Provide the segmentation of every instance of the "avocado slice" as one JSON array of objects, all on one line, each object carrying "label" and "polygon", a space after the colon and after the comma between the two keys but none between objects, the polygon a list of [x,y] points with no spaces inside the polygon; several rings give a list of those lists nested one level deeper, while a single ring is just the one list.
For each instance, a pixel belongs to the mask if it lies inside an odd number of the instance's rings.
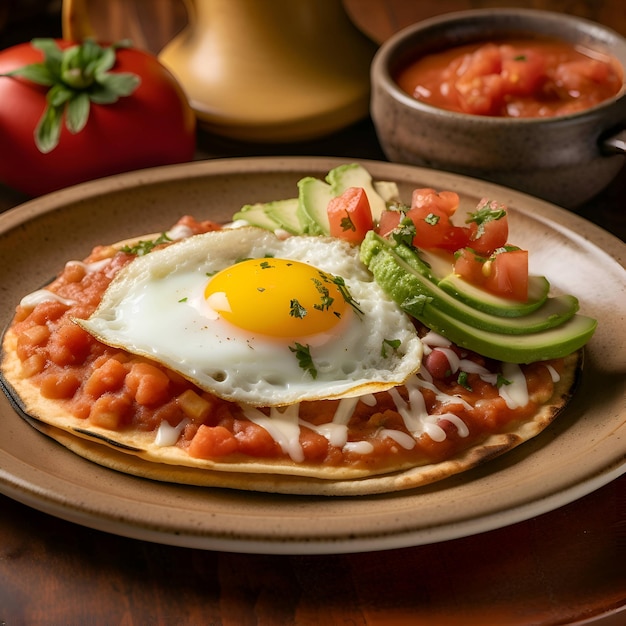
[{"label": "avocado slice", "polygon": [[471,284],[458,275],[454,273],[453,254],[444,252],[420,249],[416,251],[421,261],[427,265],[431,271],[433,280],[437,283],[439,287],[452,296],[477,309],[493,315],[507,317],[518,317],[526,315],[540,308],[546,302],[550,287],[549,281],[543,276],[535,275],[529,275],[528,296],[527,302],[521,302],[492,294],[481,288]]},{"label": "avocado slice", "polygon": [[330,231],[330,225],[327,212],[327,206],[331,199],[336,195],[330,185],[326,182],[314,177],[306,177],[299,180],[297,184],[299,193],[297,210],[298,218],[302,224],[305,233],[312,235],[329,235]]},{"label": "avocado slice", "polygon": [[577,315],[578,301],[572,296],[560,296],[548,299],[542,307],[529,315],[512,318],[498,317],[475,309],[449,295],[418,272],[413,271],[410,263],[405,260],[416,256],[414,252],[402,244],[395,245],[370,231],[361,247],[361,259],[369,268],[380,285],[405,311],[437,332],[449,338],[455,343],[488,357],[515,362],[530,362],[565,355],[583,345],[592,336],[597,323],[592,319]]},{"label": "avocado slice", "polygon": [[547,299],[543,306],[527,315],[512,318],[493,315],[475,308],[447,293],[426,277],[419,270],[415,271],[416,252],[403,244],[395,244],[370,231],[361,247],[361,257],[373,272],[380,285],[400,304],[414,300],[414,310],[427,303],[475,328],[503,334],[526,334],[543,330],[560,325],[573,316],[578,311],[578,300],[573,296],[565,295]]},{"label": "avocado slice", "polygon": [[439,287],[453,297],[477,309],[493,315],[508,317],[520,317],[528,315],[542,307],[547,302],[550,286],[549,281],[543,276],[529,275],[528,294],[528,300],[524,303],[495,295],[473,285],[456,274],[452,273],[439,281]]},{"label": "avocado slice", "polygon": [[388,202],[397,200],[399,193],[397,184],[389,181],[374,182],[368,171],[361,165],[356,163],[342,165],[332,169],[328,173],[325,181],[311,177],[305,177],[298,182],[299,197],[298,215],[308,234],[317,235],[327,235],[331,232],[327,212],[328,204],[332,198],[340,195],[350,187],[363,188],[368,198],[374,220],[378,220],[381,214],[386,208]]},{"label": "avocado slice", "polygon": [[259,227],[270,231],[274,231],[280,227],[279,223],[268,215],[266,209],[267,203],[256,203],[252,204],[244,205],[238,212],[233,215],[233,221],[242,220],[253,226]]},{"label": "avocado slice", "polygon": [[597,326],[597,321],[587,316],[575,315],[559,326],[541,331],[527,334],[508,334],[496,333],[475,328],[437,309],[431,305],[427,305],[428,326],[457,345],[487,357],[501,361],[516,363],[527,363],[564,357],[583,347],[593,335]]},{"label": "avocado slice", "polygon": [[[347,189],[351,187],[363,188],[368,198],[373,218],[377,222],[381,214],[387,207],[387,201],[397,200],[399,193],[396,185],[392,183],[388,182],[386,184],[374,183],[370,174],[363,166],[357,163],[352,163],[339,166],[330,170],[326,178],[327,182],[331,185],[334,195],[339,195]],[[380,192],[386,194],[383,197]]]},{"label": "avocado slice", "polygon": [[297,212],[298,202],[297,198],[286,199],[270,202],[265,205],[265,211],[268,217],[278,223],[279,227],[291,234],[296,235],[303,234],[303,226],[300,220]]}]

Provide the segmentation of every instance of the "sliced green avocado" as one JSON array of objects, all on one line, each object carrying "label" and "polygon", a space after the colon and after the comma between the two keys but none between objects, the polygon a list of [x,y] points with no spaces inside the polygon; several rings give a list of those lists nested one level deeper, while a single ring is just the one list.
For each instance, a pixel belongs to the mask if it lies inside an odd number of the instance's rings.
[{"label": "sliced green avocado", "polygon": [[250,225],[259,227],[267,230],[274,231],[280,227],[279,223],[269,216],[266,210],[267,203],[257,203],[243,206],[238,212],[233,215],[233,220],[244,220]]},{"label": "sliced green avocado", "polygon": [[379,284],[398,302],[403,304],[411,300],[415,301],[414,310],[426,303],[430,304],[435,308],[463,321],[472,327],[503,334],[526,334],[558,326],[574,315],[578,309],[578,301],[574,296],[565,295],[547,299],[543,306],[527,315],[515,318],[496,316],[474,308],[445,292],[414,267],[417,255],[415,251],[403,244],[394,244],[370,231],[361,246],[361,256],[375,276]]},{"label": "sliced green avocado", "polygon": [[370,231],[361,247],[361,259],[369,268],[378,283],[406,312],[457,344],[491,358],[521,363],[563,356],[583,345],[592,335],[596,326],[595,320],[574,314],[579,304],[573,296],[562,296],[548,300],[545,305],[530,315],[514,318],[501,318],[474,309],[445,293],[421,274],[412,270],[411,265],[404,261],[404,257],[409,258],[416,254],[402,244],[394,245]]},{"label": "sliced green avocado", "polygon": [[302,225],[305,233],[312,235],[329,235],[330,231],[330,226],[327,211],[328,202],[336,195],[332,187],[326,182],[314,177],[306,177],[299,180],[297,184],[299,193],[297,210],[298,218]]},{"label": "sliced green avocado", "polygon": [[298,182],[299,197],[298,215],[308,234],[327,235],[331,232],[327,211],[328,204],[332,198],[340,195],[351,187],[363,188],[368,198],[373,218],[377,221],[381,213],[385,210],[388,201],[396,200],[398,196],[398,189],[396,184],[391,182],[383,182],[375,183],[367,170],[361,165],[357,163],[352,163],[339,166],[329,171],[325,181],[311,177],[305,177]]},{"label": "sliced green avocado", "polygon": [[440,288],[452,296],[479,310],[498,316],[511,317],[517,317],[529,314],[542,306],[547,299],[550,287],[549,281],[543,276],[529,275],[528,298],[526,302],[521,302],[491,294],[483,289],[473,285],[453,272],[453,255],[448,253],[421,249],[416,251],[421,261],[429,267],[435,280]]},{"label": "sliced green avocado", "polygon": [[549,282],[545,277],[534,275],[529,276],[528,293],[528,299],[525,303],[497,296],[473,285],[456,274],[452,273],[439,281],[438,286],[450,295],[475,308],[490,314],[506,317],[519,317],[527,315],[539,309],[547,302],[550,286]]},{"label": "sliced green avocado", "polygon": [[542,331],[526,334],[502,334],[477,329],[427,304],[429,321],[427,325],[433,330],[446,337],[455,344],[489,358],[512,363],[527,363],[564,357],[583,347],[593,335],[597,326],[597,320],[581,315],[575,315],[559,326]]},{"label": "sliced green avocado", "polygon": [[265,205],[265,210],[269,218],[278,223],[280,228],[294,235],[299,235],[303,233],[303,225],[299,219],[297,211],[298,203],[298,198],[287,199],[270,202]]},{"label": "sliced green avocado", "polygon": [[[398,194],[397,186],[393,187],[391,182],[384,185],[374,183],[370,174],[363,166],[357,163],[352,163],[339,166],[329,171],[326,180],[331,185],[334,195],[339,195],[347,189],[351,187],[363,188],[368,198],[373,218],[376,222],[382,213],[387,207],[386,202],[392,200],[397,200]],[[388,197],[383,197],[380,192],[390,195]]]}]

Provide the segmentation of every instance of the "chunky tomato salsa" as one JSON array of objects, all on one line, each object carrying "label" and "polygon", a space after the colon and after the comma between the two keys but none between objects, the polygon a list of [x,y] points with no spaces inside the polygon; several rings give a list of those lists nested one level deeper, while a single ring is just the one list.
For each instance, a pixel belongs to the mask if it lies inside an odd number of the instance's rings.
[{"label": "chunky tomato salsa", "polygon": [[408,64],[397,73],[396,80],[400,87],[419,101],[453,111],[478,115],[520,118],[557,116],[574,113],[591,107],[616,95],[623,88],[624,72],[616,58],[559,40],[510,39],[512,40],[474,43],[427,55]]},{"label": "chunky tomato salsa", "polygon": [[[89,425],[116,432],[137,431],[154,433],[156,446],[179,446],[193,458],[234,461],[244,458],[283,459],[292,462],[371,469],[441,461],[484,440],[492,433],[512,432],[519,424],[533,416],[541,405],[550,400],[563,367],[562,359],[520,366],[492,361],[457,347],[425,327],[418,326],[425,354],[421,371],[400,387],[384,392],[349,399],[308,402],[282,408],[257,408],[226,401],[198,387],[160,364],[103,344],[74,323],[72,318],[87,318],[97,306],[108,285],[122,267],[156,247],[170,245],[167,236],[129,248],[97,247],[85,261],[70,261],[52,284],[26,297],[18,307],[12,331],[17,337],[17,353],[24,377],[31,381],[43,397],[61,403],[67,413]],[[210,222],[199,223],[187,216],[174,228],[191,235],[220,227]],[[280,424],[287,422],[300,430],[296,442],[280,435]]]}]

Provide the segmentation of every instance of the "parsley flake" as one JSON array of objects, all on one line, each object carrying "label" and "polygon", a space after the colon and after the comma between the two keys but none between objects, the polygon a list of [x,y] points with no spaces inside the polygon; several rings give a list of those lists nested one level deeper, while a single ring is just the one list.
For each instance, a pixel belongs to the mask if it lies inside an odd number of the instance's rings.
[{"label": "parsley flake", "polygon": [[290,302],[290,316],[295,317],[301,319],[305,317],[307,313],[306,308],[299,303],[297,299],[292,299]]},{"label": "parsley flake", "polygon": [[324,286],[320,280],[316,279],[312,279],[312,280],[321,296],[321,303],[313,305],[316,310],[323,311],[328,310],[334,301],[334,298],[331,297],[328,288]]},{"label": "parsley flake", "polygon": [[157,246],[161,244],[171,242],[172,240],[166,233],[162,233],[159,237],[153,240],[141,240],[133,246],[123,246],[120,250],[125,253],[140,256],[146,255],[150,252]]},{"label": "parsley flake", "polygon": [[440,216],[437,215],[433,213],[429,213],[424,219],[424,221],[428,224],[432,226],[435,226],[440,220]]},{"label": "parsley flake", "polygon": [[296,342],[295,347],[289,346],[290,351],[295,354],[300,368],[311,375],[314,380],[317,376],[317,371],[310,353],[310,346],[306,344],[306,346]]},{"label": "parsley flake", "polygon": [[332,276],[331,280],[338,288],[342,296],[346,303],[350,305],[358,314],[363,314],[363,311],[359,308],[359,304],[352,296],[343,278],[339,276]]},{"label": "parsley flake", "polygon": [[404,214],[397,227],[389,234],[396,244],[404,244],[410,247],[416,235],[416,230],[414,222]]},{"label": "parsley flake", "polygon": [[468,373],[464,371],[460,371],[457,378],[457,383],[469,391],[472,391],[472,387],[469,385],[468,378]]},{"label": "parsley flake", "polygon": [[381,350],[381,356],[386,359],[387,355],[387,347],[390,347],[393,351],[397,351],[401,344],[401,340],[397,339],[383,339]]},{"label": "parsley flake", "polygon": [[507,379],[500,373],[498,373],[497,376],[496,386],[498,389],[504,385],[509,385],[513,382]]},{"label": "parsley flake", "polygon": [[356,227],[350,216],[345,216],[347,217],[342,218],[340,222],[340,224],[342,231],[356,231]]},{"label": "parsley flake", "polygon": [[470,213],[466,223],[476,223],[478,227],[477,229],[476,238],[479,238],[484,232],[486,223],[504,218],[508,214],[505,206],[494,201],[484,200],[477,206],[477,211]]}]

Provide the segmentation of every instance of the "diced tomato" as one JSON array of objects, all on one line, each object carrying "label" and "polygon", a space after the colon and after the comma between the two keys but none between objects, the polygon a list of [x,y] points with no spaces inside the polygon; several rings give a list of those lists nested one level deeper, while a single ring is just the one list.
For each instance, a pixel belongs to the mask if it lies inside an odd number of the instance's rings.
[{"label": "diced tomato", "polygon": [[407,216],[414,222],[416,231],[413,243],[415,247],[424,249],[437,248],[453,252],[468,245],[469,229],[465,227],[456,226],[452,224],[447,214],[436,208],[424,215],[422,207],[409,210]]},{"label": "diced tomato", "polygon": [[209,459],[215,457],[225,456],[236,451],[238,447],[238,442],[232,433],[222,426],[211,427],[204,425],[200,425],[189,446],[188,452],[191,457]]},{"label": "diced tomato", "polygon": [[327,211],[330,224],[330,235],[354,243],[360,243],[367,232],[373,228],[373,219],[367,194],[363,188],[351,187],[339,196],[332,198],[328,204]]},{"label": "diced tomato", "polygon": [[482,201],[478,206],[477,211],[471,214],[468,220],[469,224],[469,241],[468,245],[479,254],[486,257],[490,256],[494,251],[506,245],[509,232],[507,211],[505,207],[494,202]]},{"label": "diced tomato", "polygon": [[378,234],[384,237],[386,236],[398,226],[403,215],[402,211],[394,210],[386,210],[381,213],[377,230]]},{"label": "diced tomato", "polygon": [[515,95],[524,96],[531,96],[539,91],[546,78],[545,57],[537,51],[529,48],[520,50],[508,45],[504,45],[499,48],[502,56],[502,67],[501,74],[505,92]]},{"label": "diced tomato", "polygon": [[444,191],[438,192],[431,188],[418,188],[413,191],[411,209],[423,209],[422,213],[426,214],[433,211],[451,217],[457,210],[459,203],[459,197],[456,192],[448,191]]},{"label": "diced tomato", "polygon": [[469,229],[453,225],[450,218],[455,212],[459,203],[459,196],[454,192],[448,191],[438,192],[430,188],[418,188],[413,191],[411,208],[406,215],[412,220],[415,225],[416,232],[413,245],[419,248],[438,248],[453,252],[467,245]]},{"label": "diced tomato", "polygon": [[485,278],[485,288],[493,293],[519,301],[524,302],[528,300],[528,251],[519,249],[503,251],[497,254],[488,261],[489,265]]},{"label": "diced tomato", "polygon": [[133,364],[125,379],[126,386],[131,394],[139,404],[146,405],[158,404],[164,402],[168,395],[168,388],[170,380],[165,372],[153,365],[141,361]]},{"label": "diced tomato", "polygon": [[462,278],[474,285],[481,286],[484,281],[483,267],[486,259],[478,254],[470,248],[465,248],[455,253],[455,259],[454,272]]}]

